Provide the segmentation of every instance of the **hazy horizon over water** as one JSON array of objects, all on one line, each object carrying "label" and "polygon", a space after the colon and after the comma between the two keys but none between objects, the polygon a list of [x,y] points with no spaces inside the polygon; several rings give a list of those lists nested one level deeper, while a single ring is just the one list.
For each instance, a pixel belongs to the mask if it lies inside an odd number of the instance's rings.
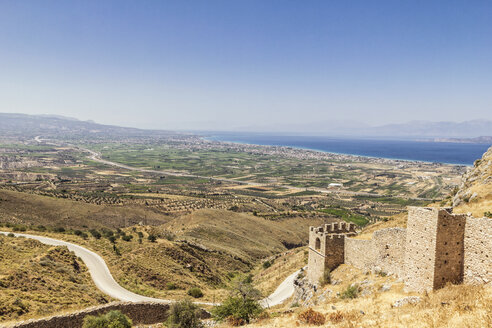
[{"label": "hazy horizon over water", "polygon": [[416,161],[433,162],[447,164],[468,165],[472,165],[475,160],[481,158],[491,144],[441,142],[423,141],[380,139],[346,138],[311,136],[285,136],[248,133],[210,133],[207,137],[207,139],[218,141],[273,146],[282,146],[313,150],[333,153],[371,157]]}]

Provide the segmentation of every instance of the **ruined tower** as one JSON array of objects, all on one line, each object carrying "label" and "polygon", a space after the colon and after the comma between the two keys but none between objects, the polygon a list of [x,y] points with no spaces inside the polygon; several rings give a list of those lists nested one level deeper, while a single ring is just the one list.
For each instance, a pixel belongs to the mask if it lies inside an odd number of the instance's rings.
[{"label": "ruined tower", "polygon": [[464,242],[465,226],[467,215],[463,214],[452,214],[452,208],[429,208],[409,207],[406,242],[406,248],[404,264],[405,280],[405,289],[411,291],[427,291],[443,287],[447,282],[458,283],[463,281]]},{"label": "ruined tower", "polygon": [[307,275],[309,281],[314,284],[318,284],[319,281],[326,269],[332,270],[344,262],[344,252],[345,236],[356,236],[355,225],[351,223],[340,222],[336,223],[326,224],[320,227],[310,227],[309,236],[309,255]]}]

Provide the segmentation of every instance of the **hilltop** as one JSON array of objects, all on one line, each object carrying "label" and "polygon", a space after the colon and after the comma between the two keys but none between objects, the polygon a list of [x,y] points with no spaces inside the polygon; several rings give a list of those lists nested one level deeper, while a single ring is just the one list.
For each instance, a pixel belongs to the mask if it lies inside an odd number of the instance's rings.
[{"label": "hilltop", "polygon": [[6,135],[27,138],[33,138],[38,135],[58,137],[90,136],[95,138],[102,135],[109,136],[137,136],[154,134],[157,135],[168,135],[171,133],[164,131],[148,130],[110,125],[99,124],[92,121],[83,121],[73,118],[55,115],[32,115],[12,113],[0,113],[0,131],[2,131],[2,135]]}]

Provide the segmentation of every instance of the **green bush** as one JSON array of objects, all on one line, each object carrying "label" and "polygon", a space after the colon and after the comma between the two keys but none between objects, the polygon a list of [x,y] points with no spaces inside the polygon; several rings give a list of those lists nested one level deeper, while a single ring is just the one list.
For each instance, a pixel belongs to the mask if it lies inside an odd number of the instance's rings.
[{"label": "green bush", "polygon": [[233,281],[230,295],[221,305],[217,306],[212,309],[212,315],[216,321],[221,321],[225,320],[234,325],[249,323],[251,319],[256,318],[264,311],[258,301],[261,297],[260,292],[253,287],[251,282],[251,278],[240,276]]},{"label": "green bush", "polygon": [[132,321],[126,316],[119,311],[111,311],[106,314],[98,316],[85,316],[83,324],[83,328],[132,328]]},{"label": "green bush", "polygon": [[189,289],[187,293],[189,295],[195,298],[199,298],[203,297],[203,293],[200,288],[196,287],[192,287],[194,288]]},{"label": "green bush", "polygon": [[177,285],[173,282],[168,282],[166,285],[166,289],[169,290],[173,290],[177,289]]},{"label": "green bush", "polygon": [[270,267],[271,267],[272,263],[274,262],[272,261],[268,261],[268,260],[264,262],[263,263],[263,268],[266,269]]},{"label": "green bush", "polygon": [[340,296],[342,299],[353,299],[358,297],[359,291],[359,286],[355,284],[350,286],[344,291],[342,293]]},{"label": "green bush", "polygon": [[246,298],[229,296],[222,304],[213,308],[212,313],[213,317],[218,321],[222,321],[226,319],[231,318],[237,320],[241,319],[245,321],[245,323],[249,323],[251,319],[256,318],[263,310],[260,304],[255,300],[251,298]]},{"label": "green bush", "polygon": [[133,238],[133,236],[131,235],[124,235],[120,238],[123,240],[127,242],[131,241]]},{"label": "green bush", "polygon": [[92,229],[88,231],[92,234],[91,235],[96,239],[100,239],[101,238],[101,234],[96,230],[94,229]]},{"label": "green bush", "polygon": [[155,235],[149,235],[148,238],[149,241],[152,242],[156,242],[157,238]]},{"label": "green bush", "polygon": [[171,305],[169,319],[168,317],[167,324],[168,326],[174,328],[199,328],[203,326],[200,320],[199,313],[200,309],[194,304],[190,300],[185,300],[180,302],[177,302]]}]

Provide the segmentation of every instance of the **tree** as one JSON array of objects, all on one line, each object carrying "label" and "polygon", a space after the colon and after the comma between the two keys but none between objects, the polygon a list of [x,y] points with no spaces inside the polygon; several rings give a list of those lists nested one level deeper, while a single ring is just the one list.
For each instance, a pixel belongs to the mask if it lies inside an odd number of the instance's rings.
[{"label": "tree", "polygon": [[188,300],[183,301],[172,304],[170,310],[170,314],[167,323],[169,327],[176,328],[197,328],[204,327],[200,321],[199,313],[200,309],[194,304]]},{"label": "tree", "polygon": [[99,316],[85,316],[83,323],[83,328],[132,328],[132,321],[125,315],[119,311],[111,311],[107,313]]},{"label": "tree", "polygon": [[257,317],[257,316],[264,311],[258,301],[261,297],[261,293],[256,289],[252,285],[250,277],[241,276],[235,279],[233,282],[230,294],[226,300],[220,305],[215,307],[212,311],[213,317],[218,321],[222,321],[226,319],[236,324],[241,324],[250,323],[250,320]]}]

